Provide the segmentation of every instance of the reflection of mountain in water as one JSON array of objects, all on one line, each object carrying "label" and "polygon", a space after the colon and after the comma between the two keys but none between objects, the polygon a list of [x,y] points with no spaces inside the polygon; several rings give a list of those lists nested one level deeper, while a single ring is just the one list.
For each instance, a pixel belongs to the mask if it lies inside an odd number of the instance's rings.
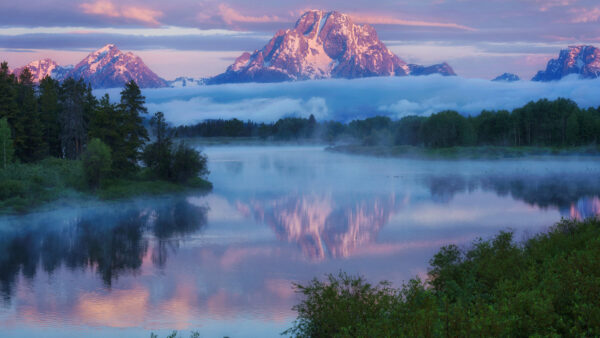
[{"label": "reflection of mountain in water", "polygon": [[330,195],[324,196],[310,195],[285,197],[266,202],[254,200],[248,206],[238,203],[238,207],[241,211],[250,212],[257,221],[268,224],[273,228],[279,239],[297,243],[301,246],[304,255],[316,260],[322,260],[327,256],[338,258],[350,256],[360,246],[374,241],[380,229],[387,223],[394,212],[400,208],[396,195],[391,194],[387,196],[374,196],[355,200],[345,204],[339,201],[335,201]]},{"label": "reflection of mountain in water", "polygon": [[[301,248],[304,255],[315,260],[322,260],[328,257],[349,257],[364,245],[375,242],[377,236],[382,228],[390,219],[407,201],[392,193],[388,195],[371,194],[338,198],[330,195],[294,195],[277,198],[257,199],[253,198],[247,203],[238,201],[237,205],[240,212],[272,227],[279,239],[298,244]],[[536,175],[514,176],[490,175],[475,176],[457,175],[429,176],[422,181],[429,190],[434,200],[443,203],[449,202],[456,194],[472,192],[476,190],[491,191],[500,196],[508,196],[539,208],[553,208],[559,210],[564,216],[579,219],[600,215],[600,181],[583,176]]]},{"label": "reflection of mountain in water", "polygon": [[206,224],[207,207],[194,206],[181,198],[176,199],[161,200],[159,205],[126,205],[118,204],[113,207],[102,207],[75,217],[65,226],[60,226],[60,222],[64,222],[59,215],[55,223],[46,219],[32,218],[28,224],[17,224],[21,228],[1,235],[0,244],[0,279],[1,291],[5,298],[10,297],[15,281],[20,271],[28,279],[34,278],[39,268],[50,274],[63,265],[70,269],[88,268],[97,272],[108,287],[121,273],[134,272],[141,268],[143,258],[149,249],[147,233],[153,235],[158,241],[157,252],[152,252],[153,263],[161,267],[167,259],[166,243],[173,238],[198,231]]},{"label": "reflection of mountain in water", "polygon": [[487,191],[492,191],[501,196],[509,195],[516,200],[522,200],[528,204],[542,208],[558,208],[564,216],[579,219],[600,215],[600,205],[598,197],[600,193],[600,180],[583,175],[576,176],[564,175],[533,175],[511,176],[494,175],[476,176],[448,175],[444,176],[429,177],[424,180],[435,200],[446,202],[452,199],[454,195],[480,189]]},{"label": "reflection of mountain in water", "polygon": [[600,216],[600,198],[596,197],[591,198],[583,198],[571,205],[569,212],[571,218],[575,219],[582,220],[587,218]]}]

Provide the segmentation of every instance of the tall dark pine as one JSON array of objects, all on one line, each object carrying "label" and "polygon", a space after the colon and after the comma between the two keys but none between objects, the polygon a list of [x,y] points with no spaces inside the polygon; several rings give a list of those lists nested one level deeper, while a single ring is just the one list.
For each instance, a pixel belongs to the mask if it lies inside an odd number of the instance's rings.
[{"label": "tall dark pine", "polygon": [[162,112],[158,112],[150,119],[150,124],[156,141],[150,144],[145,147],[142,158],[145,164],[155,172],[161,179],[172,179],[173,175],[171,166],[172,158],[172,134]]},{"label": "tall dark pine", "polygon": [[112,164],[116,170],[122,173],[128,173],[137,169],[141,153],[141,148],[145,142],[149,140],[147,131],[143,124],[143,120],[141,114],[147,114],[147,110],[145,106],[145,97],[141,95],[141,91],[137,84],[132,80],[126,84],[124,89],[121,93],[121,99],[119,107],[122,114],[123,122],[121,132],[121,136],[124,140],[120,150],[119,148]]},{"label": "tall dark pine", "polygon": [[62,153],[60,135],[60,128],[59,115],[60,111],[59,98],[59,91],[60,87],[59,82],[47,76],[40,82],[39,89],[39,105],[40,116],[43,126],[43,132],[49,155],[55,157],[62,157]]},{"label": "tall dark pine", "polygon": [[61,130],[61,147],[65,158],[72,159],[77,159],[83,151],[87,138],[87,128],[84,108],[86,96],[86,86],[82,80],[76,80],[69,78],[63,82],[61,90],[60,103],[61,101],[62,111],[59,118]]},{"label": "tall dark pine", "polygon": [[17,103],[17,84],[14,75],[10,74],[7,62],[0,63],[0,118],[6,118],[12,131],[14,148],[21,147],[24,141],[23,136],[24,134],[22,116],[19,112],[19,107]]},{"label": "tall dark pine", "polygon": [[100,100],[98,105],[91,115],[88,134],[89,139],[97,138],[110,147],[113,154],[122,146],[122,137],[120,133],[122,120],[121,112],[117,109],[116,105],[111,103],[108,94],[105,94]]},{"label": "tall dark pine", "polygon": [[18,101],[21,118],[23,122],[23,142],[17,146],[15,150],[17,156],[24,162],[31,162],[39,160],[43,158],[47,152],[46,144],[44,140],[43,127],[37,105],[37,99],[32,75],[28,68],[25,68],[19,76],[18,85]]}]

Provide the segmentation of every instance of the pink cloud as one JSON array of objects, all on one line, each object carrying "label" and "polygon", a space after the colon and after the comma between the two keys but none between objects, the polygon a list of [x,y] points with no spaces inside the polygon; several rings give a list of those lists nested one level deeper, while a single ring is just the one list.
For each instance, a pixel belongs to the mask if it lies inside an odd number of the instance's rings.
[{"label": "pink cloud", "polygon": [[446,23],[425,21],[415,20],[407,20],[390,17],[386,16],[372,15],[358,14],[355,13],[350,15],[355,21],[360,23],[375,24],[399,25],[404,26],[430,27],[447,28],[457,29],[471,31],[476,31],[476,29],[466,26],[454,23]]},{"label": "pink cloud", "polygon": [[112,17],[119,17],[120,15],[119,11],[116,8],[110,1],[104,1],[100,0],[93,3],[85,3],[80,5],[80,7],[86,15],[87,14],[98,15]]},{"label": "pink cloud", "polygon": [[568,6],[576,2],[578,0],[536,0],[537,3],[541,3],[541,5],[539,8],[540,11],[545,12],[554,7],[563,7]]},{"label": "pink cloud", "polygon": [[133,6],[116,7],[111,1],[103,0],[99,0],[92,3],[84,3],[80,5],[81,10],[86,14],[104,16],[114,18],[124,18],[156,26],[160,25],[158,19],[164,14],[160,11],[148,8]]},{"label": "pink cloud", "polygon": [[600,18],[600,8],[596,7],[591,9],[583,8],[573,9],[568,12],[575,14],[571,21],[573,23],[584,23],[597,22]]},{"label": "pink cloud", "polygon": [[279,22],[283,22],[290,21],[281,18],[277,16],[270,16],[266,15],[260,16],[251,16],[242,14],[236,10],[230,7],[225,4],[219,4],[218,11],[220,16],[224,22],[230,25],[236,23],[262,23]]}]

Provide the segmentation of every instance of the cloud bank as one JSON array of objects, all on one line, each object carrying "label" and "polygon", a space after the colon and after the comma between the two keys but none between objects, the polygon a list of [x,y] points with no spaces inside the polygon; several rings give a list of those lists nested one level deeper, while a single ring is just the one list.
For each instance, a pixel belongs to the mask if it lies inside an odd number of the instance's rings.
[{"label": "cloud bank", "polygon": [[[582,107],[600,107],[600,79],[590,80],[579,80],[571,76],[558,82],[544,83],[524,81],[504,83],[478,79],[467,79],[459,77],[443,77],[434,75],[423,77],[373,78],[350,80],[327,80],[266,84],[234,84],[175,89],[169,88],[144,90],[150,112],[163,111],[168,121],[176,125],[192,123],[206,119],[223,118],[235,118],[269,122],[285,116],[308,116],[313,113],[317,119],[345,121],[377,115],[385,115],[395,119],[408,115],[427,115],[448,109],[456,110],[465,115],[475,115],[486,109],[512,109],[541,98],[555,99],[559,97],[571,98]],[[113,100],[117,100],[120,88],[95,92],[100,95],[107,91]]]}]

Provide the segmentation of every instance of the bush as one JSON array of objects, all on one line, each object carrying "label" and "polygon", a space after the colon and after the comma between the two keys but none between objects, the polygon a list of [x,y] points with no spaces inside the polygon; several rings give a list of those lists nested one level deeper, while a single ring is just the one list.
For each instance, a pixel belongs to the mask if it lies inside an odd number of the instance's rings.
[{"label": "bush", "polygon": [[177,147],[173,154],[172,171],[172,177],[175,182],[185,182],[195,177],[204,177],[209,173],[207,167],[207,157],[186,144],[181,142]]},{"label": "bush", "polygon": [[5,180],[0,182],[0,200],[3,200],[16,197],[24,197],[26,190],[24,183],[19,181],[8,179],[10,180]]},{"label": "bush", "polygon": [[157,142],[149,145],[145,148],[142,158],[146,165],[156,177],[173,182],[181,183],[185,183],[196,177],[205,177],[208,173],[206,156],[182,142],[175,146],[161,144]]},{"label": "bush", "polygon": [[92,139],[89,143],[85,152],[84,152],[82,157],[84,170],[87,181],[90,187],[95,188],[99,187],[101,182],[109,173],[111,169],[111,152],[108,146],[98,139]]},{"label": "bush", "polygon": [[514,243],[512,233],[502,232],[490,241],[476,240],[471,249],[464,251],[455,246],[444,247],[431,260],[428,280],[425,284],[416,278],[399,289],[393,289],[386,283],[373,286],[360,277],[328,276],[325,282],[314,280],[305,286],[296,284],[296,289],[304,298],[294,309],[299,313],[294,326],[284,333],[302,337],[357,336],[368,337],[461,336],[600,336],[600,219],[591,219],[583,222],[565,220],[559,223],[548,233],[539,235],[521,244]]}]

